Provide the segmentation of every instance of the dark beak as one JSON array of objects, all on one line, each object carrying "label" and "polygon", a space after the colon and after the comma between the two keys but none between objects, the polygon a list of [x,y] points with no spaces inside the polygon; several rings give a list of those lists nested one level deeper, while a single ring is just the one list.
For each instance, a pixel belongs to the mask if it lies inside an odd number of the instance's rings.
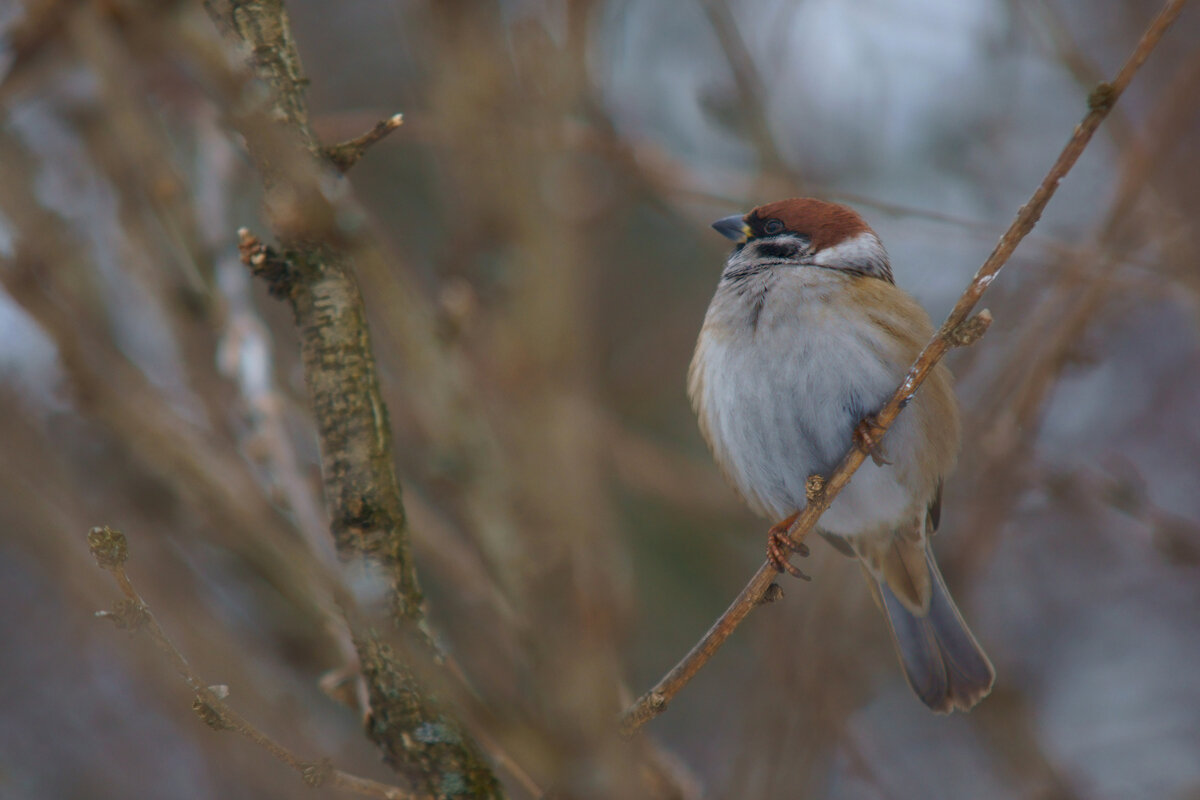
[{"label": "dark beak", "polygon": [[742,215],[734,215],[719,220],[711,224],[715,230],[727,238],[736,242],[741,243],[745,241],[748,237],[748,228],[745,223]]}]

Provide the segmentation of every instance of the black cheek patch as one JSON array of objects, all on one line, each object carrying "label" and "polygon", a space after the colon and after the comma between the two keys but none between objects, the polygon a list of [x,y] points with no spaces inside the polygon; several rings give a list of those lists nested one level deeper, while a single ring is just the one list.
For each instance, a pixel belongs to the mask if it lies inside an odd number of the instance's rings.
[{"label": "black cheek patch", "polygon": [[762,257],[775,260],[788,260],[796,258],[801,254],[800,248],[794,244],[786,242],[775,242],[765,241],[757,244],[756,251]]}]

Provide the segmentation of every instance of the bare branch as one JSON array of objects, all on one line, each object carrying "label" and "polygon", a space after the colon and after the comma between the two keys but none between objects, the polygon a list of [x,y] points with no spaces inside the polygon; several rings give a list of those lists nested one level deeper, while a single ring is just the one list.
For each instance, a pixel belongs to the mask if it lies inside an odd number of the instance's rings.
[{"label": "bare branch", "polygon": [[379,122],[364,134],[341,143],[323,147],[323,153],[341,172],[345,173],[362,158],[368,148],[384,138],[403,124],[403,115],[398,113],[386,119]]},{"label": "bare branch", "polygon": [[771,131],[763,81],[729,6],[724,0],[702,0],[701,5],[729,65],[749,130],[749,135],[762,161],[759,168],[760,175],[780,176],[787,183],[796,184],[800,182],[800,176],[780,151]]},{"label": "bare branch", "polygon": [[[364,303],[353,266],[353,236],[343,227],[324,187],[330,166],[310,124],[304,93],[307,84],[282,0],[207,0],[206,7],[220,28],[251,50],[257,73],[273,90],[269,108],[245,115],[237,122],[268,191],[267,205],[280,249],[272,252],[247,233],[240,233],[242,258],[269,278],[273,294],[287,298],[299,329],[305,376],[320,440],[322,475],[335,546],[343,559],[366,559],[388,578],[393,619],[410,643],[436,663],[441,658],[424,624],[424,600],[411,555],[408,525],[394,465],[389,417],[381,393]],[[389,763],[425,792],[480,798],[503,797],[501,785],[462,724],[432,694],[411,666],[402,662],[374,631],[354,630],[354,642],[369,691],[371,720],[366,729]],[[400,121],[395,117],[382,125],[394,128]]]},{"label": "bare branch", "polygon": [[[1023,238],[1033,229],[1063,178],[1073,166],[1100,125],[1180,12],[1186,0],[1169,0],[1137,43],[1136,47],[1112,83],[1100,84],[1088,98],[1089,112],[1078,125],[1060,155],[960,297],[944,323],[917,358],[893,396],[875,416],[879,428],[886,430],[936,365],[952,347],[957,346],[960,330],[980,299]],[[621,732],[628,737],[637,731],[645,722],[661,713],[677,692],[695,675],[754,607],[758,605],[778,571],[765,561],[736,599],[693,649],[657,684],[624,712],[621,718]],[[866,453],[853,446],[824,484],[823,491],[810,493],[807,505],[788,530],[788,537],[795,543],[801,543],[865,459]]]},{"label": "bare branch", "polygon": [[299,773],[303,781],[310,786],[332,785],[361,795],[389,800],[423,800],[427,797],[338,770],[327,758],[316,762],[301,759],[247,721],[224,702],[228,687],[209,685],[193,670],[186,658],[170,640],[153,615],[148,605],[136,590],[126,572],[124,564],[128,556],[128,545],[124,534],[107,526],[92,528],[87,537],[90,549],[99,566],[111,574],[124,595],[112,611],[96,613],[98,617],[109,619],[120,628],[146,634],[171,662],[177,672],[196,695],[192,708],[206,725],[218,731],[227,730],[236,732],[247,738]]}]

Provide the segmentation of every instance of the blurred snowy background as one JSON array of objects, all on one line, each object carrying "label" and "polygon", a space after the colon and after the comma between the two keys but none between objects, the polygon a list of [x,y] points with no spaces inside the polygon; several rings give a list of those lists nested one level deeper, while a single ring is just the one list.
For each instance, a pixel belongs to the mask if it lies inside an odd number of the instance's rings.
[{"label": "blurred snowy background", "polygon": [[[349,138],[399,110],[406,124],[351,170],[343,224],[353,235],[432,620],[488,714],[474,722],[543,784],[577,797],[614,797],[622,763],[591,721],[619,712],[614,674],[639,694],[687,650],[762,561],[765,524],[745,513],[712,466],[684,397],[684,371],[726,249],[708,222],[780,197],[811,194],[857,206],[889,247],[897,279],[940,320],[1067,140],[1095,83],[1113,76],[1159,6],[1142,0],[922,0],[910,3],[760,0],[487,0],[287,2],[308,76],[314,125],[325,142]],[[323,524],[314,438],[290,315],[236,262],[236,228],[265,233],[260,184],[229,125],[246,99],[222,79],[219,36],[194,2],[0,0],[0,671],[0,798],[283,797],[309,791],[262,751],[198,724],[186,690],[152,648],[91,617],[117,594],[86,552],[86,529],[108,523],[130,535],[130,571],[166,629],[210,681],[231,685],[233,705],[298,752],[388,780],[354,713],[322,694],[317,680],[342,664],[302,578]],[[997,321],[977,347],[950,355],[967,424],[959,472],[948,482],[938,547],[947,577],[999,671],[996,692],[968,717],[934,718],[909,694],[857,568],[820,543],[806,565],[812,584],[784,581],[785,599],[756,613],[647,733],[677,763],[678,785],[653,795],[725,798],[1200,798],[1200,139],[1200,16],[1191,8],[1161,44],[986,300]]]}]

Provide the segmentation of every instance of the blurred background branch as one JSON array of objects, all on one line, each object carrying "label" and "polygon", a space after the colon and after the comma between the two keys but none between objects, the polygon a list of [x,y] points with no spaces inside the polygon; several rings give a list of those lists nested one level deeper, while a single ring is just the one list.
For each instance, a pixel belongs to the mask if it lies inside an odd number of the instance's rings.
[{"label": "blurred background branch", "polygon": [[125,598],[114,603],[114,611],[97,612],[97,617],[110,619],[117,628],[146,634],[166,657],[195,694],[192,708],[206,725],[215,730],[231,730],[243,735],[298,772],[307,785],[316,787],[328,784],[359,794],[391,800],[412,800],[415,796],[400,789],[346,773],[336,768],[329,762],[305,762],[261,732],[234,711],[224,700],[228,693],[228,686],[208,686],[191,668],[186,658],[172,643],[153,615],[147,603],[137,592],[127,574],[124,565],[128,557],[128,543],[123,533],[106,527],[95,527],[88,533],[88,545],[99,566],[111,574]]}]

